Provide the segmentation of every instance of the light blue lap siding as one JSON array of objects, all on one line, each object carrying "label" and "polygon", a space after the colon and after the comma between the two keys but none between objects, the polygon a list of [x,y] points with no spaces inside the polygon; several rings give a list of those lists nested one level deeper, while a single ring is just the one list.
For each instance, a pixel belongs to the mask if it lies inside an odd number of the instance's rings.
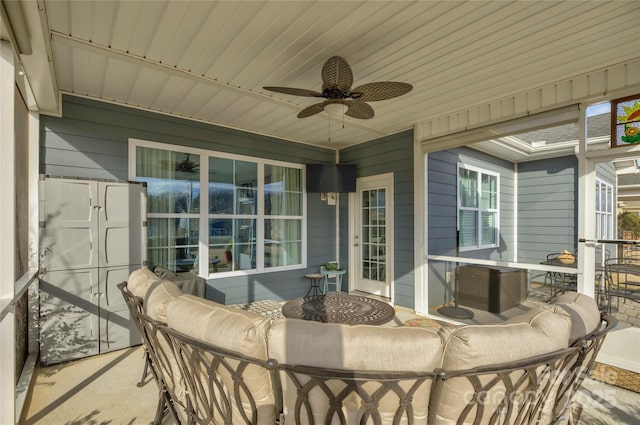
[{"label": "light blue lap siding", "polygon": [[[357,165],[358,178],[393,172],[394,176],[394,237],[394,295],[396,304],[410,308],[414,308],[414,289],[413,246],[414,242],[413,185],[413,130],[400,133],[340,150],[340,163],[352,163]],[[347,265],[349,252],[348,235],[348,218],[347,197],[344,193],[340,199],[341,210],[340,217],[340,244],[341,262]]]},{"label": "light blue lap siding", "polygon": [[546,260],[547,254],[561,251],[565,249],[572,251],[576,248],[577,234],[577,158],[574,155],[520,163],[518,167],[519,173],[518,223],[519,233],[519,249],[518,256],[520,261],[534,263]]},{"label": "light blue lap siding", "polygon": [[[63,117],[40,116],[41,173],[62,176],[85,178],[128,179],[128,139],[133,138],[295,163],[334,162],[335,154],[333,150],[301,144],[183,119],[65,95],[63,99]],[[308,237],[308,268],[278,273],[267,273],[238,277],[208,280],[207,297],[228,304],[267,299],[289,299],[306,294],[308,283],[303,277],[306,272],[318,272],[319,264],[329,258],[335,258],[335,233],[326,229],[335,229],[335,209],[320,200],[318,194],[309,194],[307,207],[308,213],[307,227]]]},{"label": "light blue lap siding", "polygon": [[[462,147],[444,151],[429,153],[427,162],[428,178],[428,221],[429,255],[457,256],[457,172],[458,162],[500,174],[500,243],[499,247],[459,252],[460,257],[512,261],[514,252],[514,165],[509,162],[467,147]],[[429,278],[429,301],[430,307],[443,304],[445,299],[446,277],[449,272],[454,277],[455,265],[441,262],[431,262],[428,270]]]},{"label": "light blue lap siding", "polygon": [[428,225],[429,243],[429,253],[436,255],[456,255],[457,221],[457,168],[459,163],[498,173],[500,177],[500,186],[499,190],[500,202],[500,247],[461,252],[460,256],[474,258],[500,260],[513,260],[514,232],[513,220],[514,214],[514,165],[509,162],[466,147],[462,147],[428,154],[428,199],[429,221]]}]

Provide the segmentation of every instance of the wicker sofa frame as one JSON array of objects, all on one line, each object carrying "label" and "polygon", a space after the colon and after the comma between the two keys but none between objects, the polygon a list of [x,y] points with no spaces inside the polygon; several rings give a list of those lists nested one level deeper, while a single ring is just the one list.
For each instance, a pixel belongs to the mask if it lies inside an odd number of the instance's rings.
[{"label": "wicker sofa frame", "polygon": [[[414,405],[418,395],[429,394],[427,425],[439,424],[440,401],[449,383],[462,380],[472,390],[455,423],[462,424],[529,424],[573,422],[566,420],[572,401],[586,375],[591,369],[606,334],[616,323],[612,316],[603,315],[599,329],[575,342],[568,348],[518,361],[464,370],[436,370],[429,372],[341,370],[279,363],[272,359],[266,361],[250,357],[212,345],[170,328],[142,313],[140,301],[120,285],[149,354],[151,369],[159,388],[159,402],[154,423],[159,424],[165,414],[171,413],[179,423],[198,424],[267,424],[324,425],[381,424],[385,423],[413,425],[421,420],[414,419]],[[266,400],[257,400],[245,375],[256,371],[268,374],[273,398]],[[361,405],[356,418],[344,414],[345,404],[355,396]],[[379,405],[392,402],[396,407],[392,418],[384,418]],[[181,395],[175,391],[182,384],[186,390]]]}]

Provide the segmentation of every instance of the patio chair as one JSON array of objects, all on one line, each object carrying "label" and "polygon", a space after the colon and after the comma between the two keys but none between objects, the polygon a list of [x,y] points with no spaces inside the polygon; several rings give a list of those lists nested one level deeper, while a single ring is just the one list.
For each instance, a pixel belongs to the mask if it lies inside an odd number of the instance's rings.
[{"label": "patio chair", "polygon": [[585,378],[590,375],[594,367],[597,355],[604,341],[606,334],[614,328],[618,322],[616,318],[608,314],[601,313],[601,318],[600,327],[589,334],[573,343],[572,346],[580,348],[580,355],[577,360],[580,366],[578,368],[572,379],[568,379],[563,381],[560,388],[560,394],[566,393],[569,398],[573,398],[580,388]]},{"label": "patio chair", "polygon": [[[200,424],[271,425],[277,422],[281,411],[280,388],[277,381],[274,368],[275,362],[271,360],[260,360],[214,346],[204,341],[195,339],[174,329],[162,325],[157,327],[159,332],[170,343],[184,379],[189,396],[187,400],[188,424]],[[276,396],[269,398],[271,392]]]},{"label": "patio chair", "polygon": [[606,274],[604,295],[607,300],[607,312],[611,313],[612,307],[611,303],[612,297],[617,297],[617,308],[619,308],[620,298],[624,301],[629,300],[640,302],[640,259],[624,257],[625,258],[612,258],[605,261],[605,272]]},{"label": "patio chair", "polygon": [[[123,282],[117,285],[118,288],[121,292],[129,310],[135,310],[142,313],[143,309],[142,300],[130,293],[126,286],[128,282]],[[150,365],[151,361],[146,341],[142,337],[142,343],[145,361],[142,375],[140,380],[137,384],[137,387],[143,387],[148,381],[146,380],[151,371]],[[142,336],[143,330],[142,324],[134,320],[134,322],[141,336]],[[133,313],[131,313],[131,317],[133,317]]]},{"label": "patio chair", "polygon": [[[430,406],[446,406],[447,419],[452,423],[491,423],[510,424],[565,423],[561,420],[574,411],[580,412],[579,404],[575,400],[575,396],[583,381],[592,368],[605,336],[617,323],[616,319],[607,315],[603,315],[598,329],[578,340],[569,347],[555,352],[517,361],[495,365],[483,366],[465,370],[440,370],[433,387]],[[442,419],[442,414],[435,409],[430,414],[428,424],[435,423],[435,418]],[[578,424],[579,414],[569,420],[569,424]]]},{"label": "patio chair", "polygon": [[[152,424],[159,425],[168,412],[173,416],[178,423],[182,423],[181,419],[176,410],[176,405],[180,406],[170,389],[177,388],[179,377],[172,371],[171,360],[168,355],[172,351],[162,350],[158,349],[163,345],[166,347],[167,343],[161,344],[158,339],[157,334],[157,327],[158,323],[152,319],[143,312],[142,302],[136,297],[128,291],[126,281],[116,285],[123,295],[135,324],[141,335],[145,352],[145,371],[142,375],[144,379],[147,368],[151,373],[158,386],[159,392],[158,403],[155,416]],[[186,410],[185,406],[181,407]],[[137,385],[141,386],[139,382]]]}]

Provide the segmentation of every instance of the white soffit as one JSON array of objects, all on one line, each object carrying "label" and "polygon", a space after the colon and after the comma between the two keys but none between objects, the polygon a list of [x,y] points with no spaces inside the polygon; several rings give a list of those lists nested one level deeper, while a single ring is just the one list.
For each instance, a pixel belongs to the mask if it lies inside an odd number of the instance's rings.
[{"label": "white soffit", "polygon": [[[513,130],[513,135],[522,130],[522,123],[530,122],[530,130],[577,121],[577,114],[573,116],[580,102],[605,98],[616,93],[625,94],[635,87],[640,91],[640,59],[582,75],[538,89],[525,91],[509,97],[436,118],[417,123],[415,129],[415,141],[422,144],[424,152],[443,149],[464,137],[466,141],[456,145],[472,143],[499,137],[503,131]],[[558,122],[554,123],[553,114],[558,114]]]},{"label": "white soffit", "polygon": [[534,130],[562,125],[570,123],[575,123],[578,121],[579,111],[578,105],[572,105],[550,111],[542,112],[535,114],[522,116],[508,120],[497,122],[493,124],[475,128],[464,131],[453,133],[420,142],[422,147],[422,152],[433,152],[459,146],[467,146],[478,143],[507,137]]},{"label": "white soffit", "polygon": [[[636,39],[640,12],[637,2],[582,1],[578,2],[396,1],[191,1],[38,0],[21,2],[33,49],[32,55],[21,55],[40,113],[60,114],[59,93],[89,98],[319,146],[337,149],[414,128],[422,140],[540,111],[577,103],[577,99],[596,93],[600,95],[626,87],[639,71],[613,66],[640,58],[640,51],[630,40]],[[332,55],[344,56],[354,72],[354,86],[375,81],[401,81],[413,84],[414,90],[398,98],[372,103],[376,115],[371,120],[343,119],[330,122],[325,112],[301,120],[295,116],[318,99],[266,92],[263,86],[283,86],[319,90],[322,64]],[[519,92],[531,94],[530,99],[512,95]],[[595,71],[607,66],[607,74]]]}]

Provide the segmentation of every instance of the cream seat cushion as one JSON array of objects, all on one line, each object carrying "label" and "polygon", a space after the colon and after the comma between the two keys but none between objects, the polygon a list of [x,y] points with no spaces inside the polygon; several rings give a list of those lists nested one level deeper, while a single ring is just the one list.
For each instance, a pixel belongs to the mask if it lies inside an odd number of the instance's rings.
[{"label": "cream seat cushion", "polygon": [[[525,322],[500,325],[472,325],[460,327],[450,331],[443,329],[441,333],[446,340],[441,367],[446,370],[463,370],[515,361],[564,349],[568,346],[571,324],[567,317],[550,311],[542,310]],[[474,391],[470,381],[465,378],[453,378],[445,381],[436,417],[436,424],[455,424],[459,417],[470,401]],[[503,394],[505,388],[502,384],[498,384],[484,394],[486,396],[482,424],[488,423],[488,415],[493,413]],[[475,407],[461,424],[472,424],[476,413]],[[523,374],[519,370],[510,375],[514,381]],[[485,383],[490,378],[481,378],[480,381]],[[544,418],[543,423],[549,418]]]},{"label": "cream seat cushion", "polygon": [[[196,339],[204,341],[220,348],[233,351],[249,357],[265,361],[268,359],[267,343],[266,338],[270,324],[270,320],[260,315],[229,307],[192,295],[183,295],[167,304],[167,323],[169,327]],[[273,384],[268,370],[256,365],[249,365],[242,375],[243,379],[256,403],[259,424],[273,424],[276,419]],[[227,370],[221,366],[217,369],[226,388],[226,393],[234,400],[234,380]],[[232,408],[233,423],[244,423],[234,401]],[[243,398],[242,405],[245,412],[251,418],[251,405]]]},{"label": "cream seat cushion", "polygon": [[[400,370],[417,372],[424,371],[431,372],[437,368],[441,361],[443,345],[436,329],[411,327],[384,327],[368,325],[353,325],[331,324],[294,319],[281,318],[274,321],[268,338],[270,357],[282,363],[335,369],[381,371],[395,371]],[[429,380],[419,387],[413,396],[413,423],[425,423],[428,413],[428,404],[431,386]],[[315,424],[326,424],[326,414],[332,407],[326,395],[318,386],[308,394]],[[297,391],[295,384],[283,374],[282,378],[285,424],[295,424]],[[365,403],[358,395],[352,392],[344,399],[342,413],[350,423],[360,423]],[[392,424],[399,404],[396,394],[389,392],[378,403],[382,424]],[[339,392],[344,386],[337,380],[328,384],[332,391]],[[300,425],[309,423],[304,408],[299,415]],[[400,385],[406,392],[416,380],[407,380]],[[366,387],[369,392],[380,384],[370,382]],[[407,417],[403,416],[399,424],[408,424]],[[338,423],[337,415],[333,415],[330,422]],[[308,382],[308,378],[300,377],[303,384]]]}]

